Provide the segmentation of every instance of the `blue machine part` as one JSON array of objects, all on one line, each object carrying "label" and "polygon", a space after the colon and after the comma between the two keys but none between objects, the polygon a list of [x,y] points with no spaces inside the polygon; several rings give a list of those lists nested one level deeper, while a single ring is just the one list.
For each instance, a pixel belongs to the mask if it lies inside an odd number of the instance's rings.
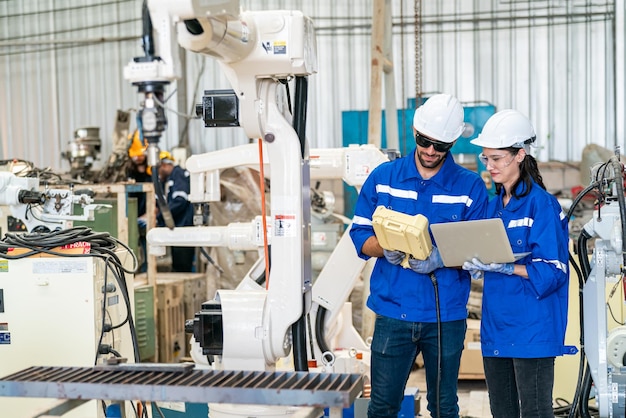
[{"label": "blue machine part", "polygon": [[[478,136],[487,120],[496,110],[495,106],[486,102],[474,102],[470,103],[463,103],[464,109],[464,120],[467,126],[466,130],[451,149],[453,154],[474,154],[478,173],[484,176],[485,167],[478,158],[481,148],[470,143],[470,141]],[[353,144],[366,144],[368,140],[368,111],[343,111],[342,116],[342,142],[344,147]],[[397,110],[399,131],[399,151],[402,156],[406,155],[415,149],[412,125],[416,99],[408,99],[408,108]],[[344,216],[352,218],[357,197],[355,187],[344,185]],[[383,110],[381,148],[387,149],[385,115]],[[490,189],[490,195],[493,195],[494,191]],[[422,103],[428,98],[422,98]]]},{"label": "blue machine part", "polygon": [[153,402],[152,407],[152,417],[159,417],[163,415],[166,418],[208,418],[209,414],[208,408],[208,404],[188,403],[184,403],[184,411],[169,408],[160,403],[159,402],[160,412],[156,410],[156,407]]}]

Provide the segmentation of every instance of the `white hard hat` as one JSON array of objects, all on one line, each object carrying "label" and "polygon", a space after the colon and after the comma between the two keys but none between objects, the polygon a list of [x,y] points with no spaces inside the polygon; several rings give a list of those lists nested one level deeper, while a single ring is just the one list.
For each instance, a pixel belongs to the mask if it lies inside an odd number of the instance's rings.
[{"label": "white hard hat", "polygon": [[463,107],[457,98],[448,94],[437,94],[432,96],[421,106],[415,112],[413,122],[414,128],[420,133],[432,139],[446,143],[452,143],[461,135],[465,127],[464,120],[464,112]]},{"label": "white hard hat", "polygon": [[470,141],[473,145],[489,148],[506,148],[511,147],[522,148],[534,142],[536,138],[535,130],[529,119],[517,110],[508,109],[497,112],[488,119],[478,137]]}]

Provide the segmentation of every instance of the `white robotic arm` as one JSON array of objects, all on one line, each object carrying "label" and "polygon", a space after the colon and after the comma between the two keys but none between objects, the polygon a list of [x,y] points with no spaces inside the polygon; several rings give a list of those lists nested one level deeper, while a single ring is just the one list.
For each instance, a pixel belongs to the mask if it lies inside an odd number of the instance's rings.
[{"label": "white robotic arm", "polygon": [[[262,369],[273,366],[278,359],[286,356],[290,352],[289,328],[302,317],[310,295],[310,230],[309,195],[302,190],[309,190],[308,148],[304,140],[304,132],[293,127],[287,109],[282,106],[285,102],[281,82],[305,77],[316,72],[315,41],[312,22],[299,12],[285,11],[239,12],[239,2],[212,2],[148,0],[149,18],[158,37],[156,42],[150,42],[151,29],[144,33],[144,57],[134,60],[126,68],[125,75],[145,96],[144,104],[138,113],[138,122],[143,135],[148,141],[148,164],[155,166],[158,161],[158,140],[167,126],[162,101],[165,86],[176,77],[176,46],[172,40],[172,29],[176,26],[178,43],[189,50],[217,57],[233,87],[237,105],[238,124],[243,127],[248,137],[264,139],[272,173],[271,203],[272,245],[271,269],[268,289],[235,294],[230,291],[218,291],[223,323],[223,363],[226,368]],[[258,312],[253,322],[249,315],[240,315],[253,306]]]},{"label": "white robotic arm", "polygon": [[[626,359],[626,327],[610,325],[608,313],[607,287],[612,287],[611,296],[624,277],[626,226],[624,216],[626,209],[623,183],[624,179],[623,168],[617,157],[613,157],[609,162],[592,167],[592,181],[597,182],[596,186],[601,192],[603,200],[594,212],[592,218],[584,227],[579,240],[579,253],[582,259],[581,266],[586,279],[583,289],[583,319],[584,351],[588,364],[591,380],[584,380],[588,392],[592,379],[596,394],[596,400],[600,417],[623,416],[626,411],[624,400],[626,399],[626,374],[624,370]],[[590,262],[586,262],[587,258],[586,248],[587,239],[595,239],[593,253]],[[581,399],[586,402],[585,393],[581,393]]]}]

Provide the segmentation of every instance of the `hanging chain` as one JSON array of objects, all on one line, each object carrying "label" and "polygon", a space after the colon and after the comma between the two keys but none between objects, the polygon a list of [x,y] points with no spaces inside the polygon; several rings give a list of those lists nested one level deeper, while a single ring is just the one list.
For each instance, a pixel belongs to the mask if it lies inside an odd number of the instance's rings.
[{"label": "hanging chain", "polygon": [[416,107],[419,106],[422,93],[422,0],[415,0],[414,5],[415,14],[414,19],[415,52],[415,85]]}]

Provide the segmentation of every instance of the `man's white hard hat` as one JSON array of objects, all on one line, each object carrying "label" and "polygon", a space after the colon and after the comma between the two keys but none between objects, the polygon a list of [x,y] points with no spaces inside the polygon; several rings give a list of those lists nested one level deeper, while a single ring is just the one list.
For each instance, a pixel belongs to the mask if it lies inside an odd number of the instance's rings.
[{"label": "man's white hard hat", "polygon": [[416,109],[414,116],[413,123],[414,128],[421,134],[435,140],[446,143],[452,143],[461,135],[465,127],[464,120],[464,110],[459,100],[455,97],[448,94],[436,94],[427,99],[425,103]]}]

